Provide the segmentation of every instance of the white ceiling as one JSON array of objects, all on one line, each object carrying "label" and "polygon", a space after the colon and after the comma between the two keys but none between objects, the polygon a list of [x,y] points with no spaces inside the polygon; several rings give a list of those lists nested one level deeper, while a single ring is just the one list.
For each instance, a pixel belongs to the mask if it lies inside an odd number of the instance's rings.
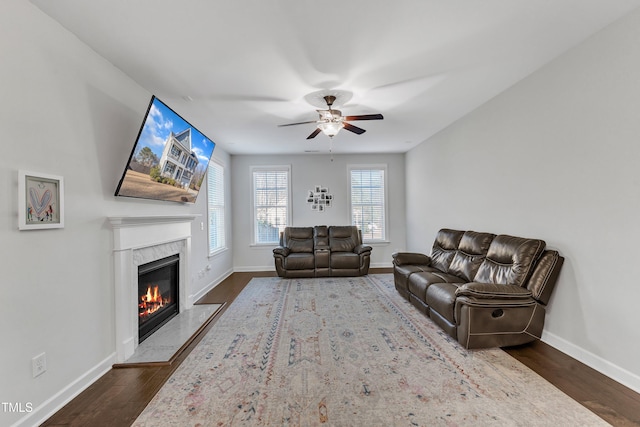
[{"label": "white ceiling", "polygon": [[151,93],[157,96],[231,154],[279,154],[329,150],[329,139],[322,134],[309,141],[305,138],[315,129],[313,124],[285,127],[276,125],[317,119],[315,108],[304,97],[319,90],[343,90],[353,95],[341,108],[344,115],[383,113],[385,120],[353,122],[368,131],[359,136],[343,130],[333,140],[334,153],[361,153],[406,152],[597,31],[640,5],[640,0],[237,0],[30,0],[37,6]]}]

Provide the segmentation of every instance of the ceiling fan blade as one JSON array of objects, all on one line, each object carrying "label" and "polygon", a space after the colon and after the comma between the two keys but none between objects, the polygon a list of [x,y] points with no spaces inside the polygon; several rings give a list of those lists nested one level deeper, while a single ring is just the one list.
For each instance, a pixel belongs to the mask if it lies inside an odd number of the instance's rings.
[{"label": "ceiling fan blade", "polygon": [[350,131],[359,135],[367,131],[363,129],[355,126],[345,122],[343,124],[344,129]]},{"label": "ceiling fan blade", "polygon": [[283,127],[296,125],[305,124],[313,123],[317,123],[317,120],[312,120],[314,121],[309,121],[301,122],[286,124],[278,125],[278,127]]},{"label": "ceiling fan blade", "polygon": [[321,129],[320,128],[316,128],[306,139],[311,139],[316,137],[321,131]]},{"label": "ceiling fan blade", "polygon": [[344,119],[348,121],[361,120],[382,120],[384,115],[380,114],[368,114],[366,115],[362,115],[346,116]]}]

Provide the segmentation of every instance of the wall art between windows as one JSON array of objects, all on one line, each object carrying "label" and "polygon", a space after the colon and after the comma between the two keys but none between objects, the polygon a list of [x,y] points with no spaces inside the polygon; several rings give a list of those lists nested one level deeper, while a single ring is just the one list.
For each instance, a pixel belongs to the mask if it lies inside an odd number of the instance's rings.
[{"label": "wall art between windows", "polygon": [[319,212],[324,212],[328,208],[332,206],[333,202],[333,195],[329,194],[328,189],[317,184],[313,190],[309,190],[307,197],[307,202],[310,206],[311,210]]}]

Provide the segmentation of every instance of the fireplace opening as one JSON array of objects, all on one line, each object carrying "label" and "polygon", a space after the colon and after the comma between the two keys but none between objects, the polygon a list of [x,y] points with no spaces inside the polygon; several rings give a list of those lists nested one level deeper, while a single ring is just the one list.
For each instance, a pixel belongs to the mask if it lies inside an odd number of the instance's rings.
[{"label": "fireplace opening", "polygon": [[142,342],[173,317],[177,315],[179,310],[178,300],[179,262],[179,255],[177,254],[138,266],[138,321],[139,343]]}]

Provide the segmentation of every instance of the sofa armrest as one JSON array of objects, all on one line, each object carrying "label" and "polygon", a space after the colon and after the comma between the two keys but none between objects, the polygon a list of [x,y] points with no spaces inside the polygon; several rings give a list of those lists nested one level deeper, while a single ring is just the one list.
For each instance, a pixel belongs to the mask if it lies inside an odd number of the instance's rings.
[{"label": "sofa armrest", "polygon": [[285,256],[285,257],[289,255],[291,251],[290,249],[286,247],[279,246],[273,249],[273,253],[274,255],[278,255]]},{"label": "sofa armrest", "polygon": [[394,265],[431,265],[431,258],[426,255],[421,253],[405,252],[397,252],[392,254],[393,260]]},{"label": "sofa armrest", "polygon": [[354,253],[361,255],[362,254],[373,251],[371,246],[363,245],[359,245],[354,248]]},{"label": "sofa armrest", "polygon": [[485,283],[473,282],[472,282],[461,285],[455,292],[456,297],[460,297],[464,296],[481,299],[497,299],[508,300],[517,299],[527,300],[532,299],[532,293],[527,289],[517,285],[509,285]]}]

